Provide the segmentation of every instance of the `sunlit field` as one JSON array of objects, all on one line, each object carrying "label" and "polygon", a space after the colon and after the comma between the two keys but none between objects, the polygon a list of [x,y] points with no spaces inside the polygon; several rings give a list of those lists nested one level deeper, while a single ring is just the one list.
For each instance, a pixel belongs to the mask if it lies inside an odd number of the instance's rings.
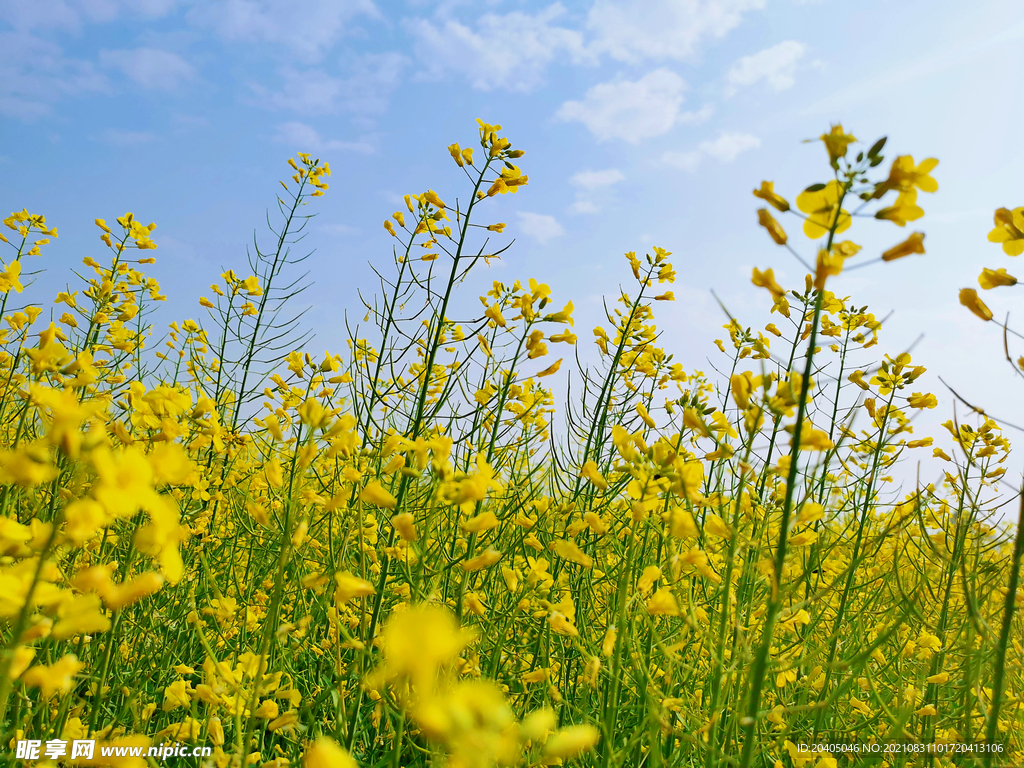
[{"label": "sunlit field", "polygon": [[[108,255],[84,261],[57,296],[41,295],[27,275],[60,226],[35,210],[10,214],[1,244],[0,459],[0,710],[6,763],[20,740],[40,740],[39,760],[85,765],[159,765],[145,750],[166,743],[212,748],[208,757],[177,757],[167,764],[322,768],[539,766],[832,768],[843,765],[1021,765],[1024,748],[1020,558],[1010,444],[997,421],[967,409],[944,425],[959,448],[950,456],[910,424],[913,412],[938,405],[925,359],[879,354],[880,321],[869,308],[829,290],[829,279],[856,265],[884,274],[888,262],[925,253],[921,202],[938,188],[935,159],[887,156],[884,140],[858,142],[838,124],[820,138],[820,175],[793,191],[753,178],[754,197],[734,204],[765,228],[764,249],[752,276],[774,321],[761,329],[729,316],[715,373],[697,372],[658,335],[658,308],[674,300],[672,254],[660,247],[626,254],[606,296],[606,321],[591,330],[575,325],[573,296],[554,293],[539,273],[495,282],[472,313],[453,317],[471,280],[504,254],[504,226],[488,210],[495,195],[529,195],[529,150],[483,122],[450,148],[451,174],[386,218],[395,254],[373,260],[380,284],[364,286],[345,348],[325,351],[305,346],[299,238],[331,180],[330,164],[306,153],[289,160],[267,232],[249,258],[217,276],[204,297],[166,296],[145,270],[159,256],[160,229],[129,214],[95,224]],[[990,254],[1024,252],[1024,208],[995,211]],[[945,482],[914,487],[891,478],[895,463],[933,452],[946,466]],[[993,315],[973,288],[958,297],[985,332]],[[856,245],[861,230],[889,231],[893,246],[879,255]],[[795,263],[788,249],[807,267],[798,284],[780,286],[771,265]],[[91,760],[47,748],[89,738],[98,745]],[[149,323],[156,303],[166,301],[179,319],[166,328]],[[981,289],[1015,284],[1005,269],[984,270]],[[99,747],[144,747],[142,756],[102,757]],[[875,753],[843,751],[850,744],[879,746]]]}]

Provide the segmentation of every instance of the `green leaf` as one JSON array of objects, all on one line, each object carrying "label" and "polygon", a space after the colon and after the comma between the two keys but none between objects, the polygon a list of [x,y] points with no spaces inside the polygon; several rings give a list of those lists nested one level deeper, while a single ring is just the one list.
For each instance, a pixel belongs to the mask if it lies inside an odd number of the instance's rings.
[{"label": "green leaf", "polygon": [[887,137],[882,137],[872,145],[867,154],[868,158],[873,158],[877,156],[884,146],[887,140]]}]

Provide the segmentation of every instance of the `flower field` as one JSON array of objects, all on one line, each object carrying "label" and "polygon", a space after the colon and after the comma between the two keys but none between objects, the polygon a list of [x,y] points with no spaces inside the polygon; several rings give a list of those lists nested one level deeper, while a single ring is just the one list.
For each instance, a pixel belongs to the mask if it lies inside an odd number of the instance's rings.
[{"label": "flower field", "polygon": [[[863,762],[842,744],[899,745],[871,758],[878,765],[1021,765],[1024,753],[1020,540],[1002,520],[1018,503],[1005,480],[1010,446],[998,423],[981,414],[946,424],[959,449],[949,456],[911,426],[913,410],[937,407],[926,369],[908,354],[878,355],[880,319],[827,286],[846,266],[924,254],[924,234],[915,231],[875,260],[852,240],[859,228],[903,226],[924,216],[918,197],[937,191],[934,160],[884,159],[884,139],[860,153],[840,125],[823,135],[822,179],[788,200],[767,181],[755,190],[758,220],[774,243],[802,258],[779,219],[796,216],[812,253],[800,285],[782,287],[769,267],[752,273],[775,319],[761,331],[729,318],[717,375],[689,370],[661,345],[656,308],[673,298],[671,252],[626,253],[620,290],[606,300],[606,321],[591,331],[575,326],[573,302],[536,278],[493,283],[475,314],[453,319],[466,278],[502,256],[502,224],[488,218],[491,197],[528,191],[521,150],[482,121],[472,148],[452,144],[453,180],[414,196],[384,224],[396,245],[392,263],[376,263],[380,291],[366,294],[346,349],[314,353],[305,349],[296,242],[331,177],[330,165],[305,154],[291,160],[270,237],[218,281],[167,330],[150,327],[161,286],[145,274],[160,234],[130,214],[96,224],[108,257],[89,259],[56,299],[34,293],[25,262],[58,234],[41,213],[13,213],[0,243],[0,441],[0,722],[4,747],[28,739],[147,747],[168,742],[213,747],[208,758],[175,758],[183,765],[337,768],[516,766],[826,768]],[[895,462],[932,449],[948,470],[941,485],[900,486],[890,477]],[[1011,256],[1024,241],[1024,209],[997,211],[992,238]],[[147,756],[99,757],[80,765],[157,765]],[[964,289],[960,301],[986,321],[993,316],[974,290]],[[1016,283],[1004,270],[985,270],[983,289]]]}]

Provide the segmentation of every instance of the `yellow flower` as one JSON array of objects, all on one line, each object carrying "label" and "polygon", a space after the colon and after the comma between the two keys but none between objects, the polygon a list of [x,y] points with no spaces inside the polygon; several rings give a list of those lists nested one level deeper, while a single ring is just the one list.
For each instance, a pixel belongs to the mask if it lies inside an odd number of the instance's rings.
[{"label": "yellow flower", "polygon": [[841,233],[850,227],[852,221],[849,213],[838,205],[844,189],[838,182],[833,180],[824,185],[815,185],[797,196],[797,208],[808,215],[803,226],[804,234],[813,240],[826,235],[834,226],[836,234]]},{"label": "yellow flower", "polygon": [[484,316],[491,320],[499,327],[506,327],[506,321],[501,312],[499,307],[497,304],[487,307],[484,313]]},{"label": "yellow flower", "polygon": [[562,559],[578,564],[585,568],[591,568],[594,563],[593,558],[587,555],[573,542],[563,539],[556,539],[549,544],[549,548]]},{"label": "yellow flower", "polygon": [[417,687],[424,691],[429,691],[440,668],[453,663],[472,638],[472,633],[459,627],[452,613],[435,605],[425,604],[392,614],[382,630],[383,664],[378,674],[388,681],[398,678],[406,678]]},{"label": "yellow flower", "polygon": [[875,218],[882,220],[889,220],[901,227],[905,226],[906,222],[918,219],[924,215],[924,211],[916,203],[917,191],[913,188],[900,193],[894,205],[880,209],[875,213]]},{"label": "yellow flower", "polygon": [[1012,286],[1018,283],[1017,278],[1007,273],[1005,268],[1001,268],[997,270],[992,270],[985,267],[979,277],[979,285],[986,290],[1001,286]]},{"label": "yellow flower", "polygon": [[858,370],[848,376],[848,380],[856,385],[861,389],[865,391],[869,389],[868,383],[864,381],[865,371]]},{"label": "yellow flower", "polygon": [[92,634],[107,631],[111,625],[110,619],[103,613],[100,603],[100,596],[96,594],[77,595],[70,600],[62,604],[59,610],[59,618],[51,631],[51,636],[56,640],[64,640],[77,635]]},{"label": "yellow flower", "polygon": [[805,428],[801,433],[800,448],[803,450],[810,450],[821,451],[828,450],[834,447],[833,443],[828,437],[827,433],[819,430],[809,429]]},{"label": "yellow flower", "polygon": [[795,534],[789,540],[790,545],[795,547],[806,546],[817,540],[818,533],[814,530],[808,529]]},{"label": "yellow flower", "polygon": [[371,480],[363,489],[360,494],[360,500],[366,503],[383,508],[392,509],[396,506],[397,500],[393,495],[383,488],[377,480]]},{"label": "yellow flower", "polygon": [[499,520],[493,512],[486,511],[478,515],[463,522],[461,526],[464,532],[469,533],[481,533],[493,529],[499,525]]},{"label": "yellow flower", "polygon": [[647,409],[642,403],[638,402],[635,409],[640,418],[648,427],[652,429],[656,427],[656,423],[650,415]]},{"label": "yellow flower", "polygon": [[1017,256],[1024,253],[1024,207],[1018,207],[1012,210],[1001,208],[996,210],[994,217],[995,228],[988,235],[988,241],[1002,243],[1003,251],[1010,256]]},{"label": "yellow flower", "polygon": [[817,257],[814,287],[819,290],[824,289],[828,278],[840,274],[844,265],[845,257],[834,250],[830,251],[824,249],[820,249]]},{"label": "yellow flower", "polygon": [[467,572],[474,572],[488,568],[494,565],[501,559],[502,553],[490,548],[484,552],[463,562],[461,567]]},{"label": "yellow flower", "polygon": [[576,725],[563,728],[551,735],[545,744],[543,752],[546,757],[560,759],[570,759],[584,752],[591,750],[600,740],[600,731],[594,725]]},{"label": "yellow flower", "polygon": [[669,524],[669,534],[675,538],[694,537],[698,536],[698,530],[691,514],[686,509],[676,508],[670,513]]},{"label": "yellow flower", "polygon": [[358,768],[357,764],[348,752],[331,739],[326,737],[320,737],[305,753],[303,757],[303,768]]},{"label": "yellow flower", "polygon": [[530,672],[523,674],[520,679],[525,684],[531,684],[546,681],[550,674],[550,670],[543,668],[539,668]]},{"label": "yellow flower", "polygon": [[608,489],[608,483],[599,470],[595,461],[589,459],[581,469],[580,476],[584,479],[588,480],[601,490]]},{"label": "yellow flower", "polygon": [[857,141],[856,137],[844,133],[841,123],[832,124],[830,132],[826,134],[822,134],[819,138],[825,145],[831,161],[834,166],[838,159],[844,157],[847,151],[848,145]]},{"label": "yellow flower", "polygon": [[559,358],[555,363],[541,371],[536,374],[537,377],[545,377],[553,374],[559,371],[563,359]]},{"label": "yellow flower", "polygon": [[782,213],[790,210],[790,205],[786,200],[774,192],[773,188],[774,182],[767,181],[763,181],[760,189],[755,189],[753,192],[754,196],[764,200]]},{"label": "yellow flower", "polygon": [[21,265],[19,261],[12,261],[8,266],[6,270],[0,271],[0,293],[7,293],[13,289],[16,293],[21,293],[24,287],[20,281]]},{"label": "yellow flower", "polygon": [[162,708],[165,712],[180,708],[188,708],[191,702],[190,687],[186,681],[180,679],[165,688]]},{"label": "yellow flower", "polygon": [[949,681],[950,675],[946,672],[942,672],[935,675],[930,676],[926,678],[926,682],[930,684],[943,684]]},{"label": "yellow flower", "polygon": [[339,604],[343,604],[357,597],[365,597],[375,594],[375,590],[372,584],[347,572],[341,573],[335,575],[336,588],[335,599]]},{"label": "yellow flower", "polygon": [[650,591],[653,586],[663,575],[661,570],[658,566],[652,565],[645,568],[637,582],[637,587],[640,592],[645,594]]},{"label": "yellow flower", "polygon": [[268,724],[267,729],[272,732],[279,730],[290,730],[299,723],[298,713],[294,711],[288,711],[273,720]]},{"label": "yellow flower", "polygon": [[79,661],[73,653],[64,656],[57,662],[49,666],[37,665],[27,670],[22,677],[22,681],[26,686],[39,688],[44,699],[48,699],[57,693],[66,693],[71,690],[74,683],[74,676],[86,665]]},{"label": "yellow flower", "polygon": [[574,327],[574,320],[572,316],[574,309],[573,301],[569,301],[561,311],[549,314],[544,316],[543,320],[547,322],[555,322],[564,323]]},{"label": "yellow flower", "polygon": [[758,223],[767,230],[772,239],[779,245],[785,245],[787,242],[787,235],[779,223],[774,218],[766,208],[761,208],[757,210],[758,218]]},{"label": "yellow flower", "polygon": [[726,539],[730,539],[733,534],[730,528],[721,517],[713,513],[708,513],[705,518],[704,523],[704,530],[706,534]]},{"label": "yellow flower", "polygon": [[279,717],[280,713],[279,705],[273,699],[267,699],[262,702],[253,713],[258,718],[269,720],[273,720]]},{"label": "yellow flower", "polygon": [[974,289],[964,288],[959,292],[959,300],[962,305],[966,307],[979,318],[985,321],[990,321],[994,315],[991,311],[978,296]]},{"label": "yellow flower", "polygon": [[824,517],[824,509],[822,505],[814,502],[806,502],[799,511],[799,519],[801,523],[808,523],[820,520]]},{"label": "yellow flower", "polygon": [[924,233],[918,232],[914,232],[904,241],[889,249],[883,253],[882,259],[887,262],[913,254],[924,254],[925,250],[923,245]]},{"label": "yellow flower", "polygon": [[414,541],[419,537],[414,523],[414,516],[410,513],[403,513],[392,517],[391,523],[402,539],[408,542]]},{"label": "yellow flower", "polygon": [[677,601],[671,590],[663,587],[659,589],[647,602],[646,606],[649,613],[653,615],[680,616],[680,609]]},{"label": "yellow flower", "polygon": [[575,626],[571,623],[565,615],[555,610],[548,618],[548,622],[552,630],[557,634],[565,636],[575,637],[579,636],[579,632]]},{"label": "yellow flower", "polygon": [[925,159],[915,167],[912,155],[905,155],[896,157],[893,162],[888,179],[877,185],[873,197],[877,199],[881,197],[889,190],[911,191],[915,187],[925,192],[932,193],[938,190],[938,183],[930,176],[930,172],[937,166],[939,161],[934,158]]},{"label": "yellow flower", "polygon": [[766,288],[775,297],[784,296],[785,292],[783,288],[777,283],[774,276],[773,269],[768,269],[763,272],[754,266],[752,277],[752,282],[755,286]]},{"label": "yellow flower", "polygon": [[935,395],[929,394],[913,393],[908,399],[908,405],[913,408],[920,409],[931,409],[936,407],[938,403]]}]

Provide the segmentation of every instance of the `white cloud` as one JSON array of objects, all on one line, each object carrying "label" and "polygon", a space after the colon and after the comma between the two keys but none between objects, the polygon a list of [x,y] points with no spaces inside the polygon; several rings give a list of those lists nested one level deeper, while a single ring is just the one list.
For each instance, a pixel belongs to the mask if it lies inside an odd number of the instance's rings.
[{"label": "white cloud", "polygon": [[707,141],[700,143],[697,149],[683,152],[673,151],[664,153],[661,158],[663,163],[676,169],[694,172],[705,158],[712,158],[724,163],[732,162],[740,153],[759,147],[761,143],[757,137],[748,134],[736,133],[724,133],[712,141]]},{"label": "white cloud", "polygon": [[643,140],[665,134],[676,125],[685,122],[698,122],[710,115],[710,108],[706,107],[697,113],[681,113],[686,83],[681,77],[667,69],[661,68],[649,73],[636,81],[618,79],[592,87],[586,93],[583,101],[566,101],[555,115],[562,121],[581,121],[599,141],[617,138],[635,144]]},{"label": "white cloud", "polygon": [[591,197],[612,186],[624,180],[624,175],[617,169],[607,169],[599,171],[581,171],[570,177],[569,183],[576,188],[576,200],[569,208],[570,212],[576,214],[593,214],[598,213],[600,209]]},{"label": "white cloud", "polygon": [[579,214],[595,214],[600,211],[599,207],[592,201],[584,199],[578,199],[572,203],[568,209],[570,213]]},{"label": "white cloud", "polygon": [[0,0],[0,17],[18,31],[29,31],[36,28],[54,29],[59,28],[77,32],[85,23],[104,23],[116,20],[124,9],[135,15],[156,18],[166,15],[177,5],[177,0],[32,0],[28,2],[21,0]]},{"label": "white cloud", "polygon": [[307,61],[315,61],[347,32],[351,22],[361,17],[376,19],[382,18],[372,0],[305,0],[300,6],[291,0],[204,0],[193,6],[187,17],[190,24],[211,28],[227,40],[243,42],[266,42],[284,45]]},{"label": "white cloud", "polygon": [[757,137],[748,134],[734,133],[722,133],[715,141],[701,143],[700,148],[705,154],[726,163],[731,162],[742,152],[759,147],[761,143]]},{"label": "white cloud", "polygon": [[729,93],[734,93],[738,87],[751,85],[763,79],[776,91],[781,91],[792,87],[795,82],[794,76],[797,63],[805,51],[805,46],[799,42],[790,40],[736,61],[726,74]]},{"label": "white cloud", "polygon": [[153,134],[148,132],[111,129],[107,129],[100,136],[101,140],[117,146],[136,146],[148,143],[158,138]]},{"label": "white cloud", "polygon": [[1024,35],[1024,24],[1018,23],[1006,26],[982,37],[975,37],[951,46],[947,46],[937,53],[914,61],[904,62],[898,67],[885,67],[882,73],[846,86],[802,110],[801,115],[812,115],[848,113],[858,104],[879,99],[880,95],[897,88],[905,88],[909,83],[933,77],[954,68],[963,69],[967,62],[991,51],[994,47],[1017,43]]},{"label": "white cloud", "polygon": [[365,140],[352,142],[324,138],[312,127],[303,123],[294,121],[279,125],[277,132],[273,138],[277,142],[291,145],[294,151],[318,152],[335,151],[353,151],[369,154],[375,151],[374,145]]},{"label": "white cloud", "polygon": [[65,56],[60,46],[29,34],[14,32],[0,32],[0,115],[29,120],[37,119],[50,113],[55,102],[61,97],[109,91],[109,82],[90,62],[72,59]]},{"label": "white cloud", "polygon": [[288,67],[282,72],[283,86],[280,91],[271,91],[258,84],[250,85],[259,98],[258,104],[271,108],[288,110],[301,115],[335,114],[345,111],[361,115],[375,115],[386,111],[391,94],[398,85],[402,71],[407,61],[406,57],[393,52],[370,54],[355,59],[348,77],[335,77],[319,69],[300,71]]},{"label": "white cloud", "polygon": [[193,79],[196,75],[194,68],[183,57],[168,51],[144,47],[130,50],[100,50],[99,61],[104,66],[118,69],[127,77],[145,88],[165,90],[173,90],[183,81]]},{"label": "white cloud", "polygon": [[693,55],[703,41],[722,37],[742,22],[745,12],[763,7],[766,0],[595,0],[582,26],[576,27],[565,21],[566,9],[559,1],[537,12],[485,13],[470,24],[454,18],[456,7],[470,3],[442,3],[435,8],[433,20],[420,18],[402,21],[407,32],[413,39],[416,53],[425,69],[423,76],[436,78],[447,72],[465,73],[474,88],[488,91],[499,87],[528,92],[541,82],[546,68],[559,57],[577,64],[596,64],[605,56],[632,64],[652,59],[682,60]]},{"label": "white cloud", "polygon": [[553,238],[564,234],[564,229],[554,217],[550,215],[527,212],[517,212],[520,222],[520,229],[527,235],[533,238],[542,244]]},{"label": "white cloud", "polygon": [[683,59],[692,55],[704,38],[721,38],[741,23],[744,12],[763,8],[766,0],[596,0],[588,14],[586,26],[595,35],[590,50],[595,53],[605,53],[620,61],[637,62],[652,58]]},{"label": "white cloud", "polygon": [[621,181],[626,177],[617,169],[608,169],[601,171],[582,171],[575,174],[569,179],[571,185],[587,190],[610,186]]},{"label": "white cloud", "polygon": [[684,152],[674,151],[665,152],[662,156],[662,162],[671,167],[692,172],[696,170],[703,158],[703,153],[698,150]]},{"label": "white cloud", "polygon": [[554,25],[554,21],[565,14],[565,8],[558,2],[533,15],[517,11],[502,15],[490,13],[480,16],[474,29],[451,18],[436,22],[423,19],[408,20],[403,24],[407,32],[415,41],[414,48],[418,57],[426,68],[425,76],[436,78],[449,71],[462,72],[468,76],[473,87],[485,91],[500,87],[527,92],[540,83],[545,68],[558,56],[567,55],[575,63],[593,60],[585,48],[581,32]]}]

